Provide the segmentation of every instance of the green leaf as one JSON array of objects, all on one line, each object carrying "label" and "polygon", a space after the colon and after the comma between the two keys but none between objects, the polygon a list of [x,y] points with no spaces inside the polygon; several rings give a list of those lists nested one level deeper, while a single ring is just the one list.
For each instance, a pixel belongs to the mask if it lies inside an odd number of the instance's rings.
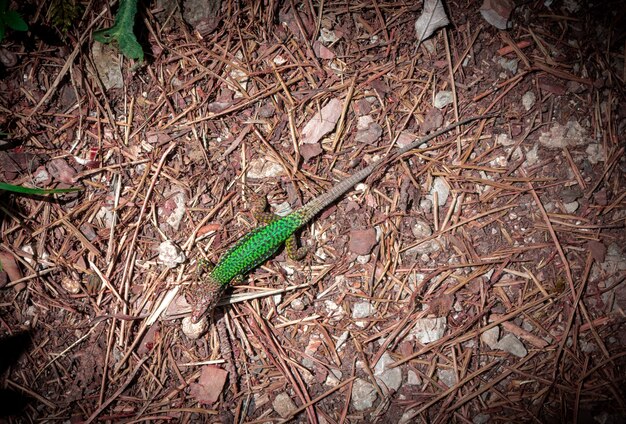
[{"label": "green leaf", "polygon": [[141,46],[138,42],[133,31],[135,17],[137,10],[137,0],[120,0],[120,5],[116,16],[114,25],[112,27],[93,32],[93,36],[95,40],[105,44],[115,40],[118,43],[120,50],[124,56],[128,58],[143,61],[144,54]]},{"label": "green leaf", "polygon": [[19,31],[28,31],[28,25],[23,19],[17,12],[13,10],[9,10],[4,14],[3,19],[6,25],[14,30]]},{"label": "green leaf", "polygon": [[0,190],[2,190],[22,194],[39,195],[43,195],[61,193],[66,193],[75,192],[83,189],[77,187],[64,189],[47,189],[29,188],[0,182]]}]

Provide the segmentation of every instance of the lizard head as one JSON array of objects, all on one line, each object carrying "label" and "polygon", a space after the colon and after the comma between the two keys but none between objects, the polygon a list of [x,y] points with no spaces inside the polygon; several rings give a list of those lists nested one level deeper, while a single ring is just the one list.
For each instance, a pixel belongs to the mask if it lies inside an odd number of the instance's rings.
[{"label": "lizard head", "polygon": [[201,281],[199,281],[192,285],[186,294],[187,301],[191,306],[191,321],[196,324],[206,313],[210,313],[212,309],[216,306],[223,292],[224,288],[216,282],[205,278]]}]

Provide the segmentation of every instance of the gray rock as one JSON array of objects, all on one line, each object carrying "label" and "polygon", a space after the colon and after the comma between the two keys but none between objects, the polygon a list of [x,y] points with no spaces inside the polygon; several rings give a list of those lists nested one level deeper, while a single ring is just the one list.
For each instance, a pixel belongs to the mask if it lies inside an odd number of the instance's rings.
[{"label": "gray rock", "polygon": [[548,130],[539,135],[539,142],[548,149],[561,149],[570,146],[577,146],[589,143],[589,138],[588,131],[584,128],[576,120],[570,120],[564,125],[556,123]]},{"label": "gray rock", "polygon": [[488,414],[480,413],[475,416],[472,419],[473,424],[486,424],[490,419],[490,415]]},{"label": "gray rock", "polygon": [[357,319],[367,318],[375,313],[376,309],[369,302],[363,301],[353,305],[352,314],[352,318]]},{"label": "gray rock", "polygon": [[402,376],[401,369],[398,367],[391,368],[390,365],[395,362],[389,353],[385,352],[375,366],[374,370],[374,374],[380,385],[380,382],[389,389],[396,391],[400,388],[402,381]]},{"label": "gray rock", "polygon": [[416,340],[422,344],[427,344],[439,340],[444,334],[447,327],[447,321],[446,317],[440,317],[436,318],[423,318],[416,321],[415,325],[407,337],[410,340]]},{"label": "gray rock", "polygon": [[503,57],[502,57],[498,59],[498,64],[504,69],[508,71],[512,74],[514,75],[517,73],[518,67],[518,60],[516,59],[507,59]]},{"label": "gray rock", "polygon": [[375,387],[370,383],[362,379],[355,379],[352,389],[351,402],[354,409],[358,411],[363,411],[368,409],[372,407],[374,402],[377,397],[377,393]]},{"label": "gray rock", "polygon": [[510,353],[520,358],[525,357],[528,353],[525,347],[518,338],[511,334],[507,334],[498,342],[497,347],[502,350]]},{"label": "gray rock", "polygon": [[159,261],[169,268],[175,268],[178,264],[183,263],[186,259],[185,253],[177,245],[170,241],[166,240],[160,244],[158,249],[159,253],[158,257]]},{"label": "gray rock", "polygon": [[498,326],[496,326],[483,332],[480,337],[482,341],[486,344],[492,349],[497,349],[498,342],[499,336],[500,331]]},{"label": "gray rock", "polygon": [[522,104],[525,110],[528,111],[535,105],[536,101],[536,95],[531,91],[527,91],[522,97]]},{"label": "gray rock", "polygon": [[452,93],[451,91],[439,91],[435,96],[434,102],[434,106],[439,109],[442,109],[453,102],[453,98]]},{"label": "gray rock", "polygon": [[273,408],[282,418],[286,418],[296,411],[297,407],[293,401],[288,394],[284,393],[279,393],[276,397],[272,403]]},{"label": "gray rock", "polygon": [[568,213],[574,213],[579,207],[579,203],[576,201],[571,201],[573,202],[565,203],[564,205],[565,211]]},{"label": "gray rock", "polygon": [[438,196],[438,205],[443,206],[445,205],[449,196],[450,190],[449,186],[444,179],[440,177],[436,177],[433,182],[433,185],[430,192],[431,196],[436,192]]},{"label": "gray rock", "polygon": [[442,369],[438,369],[437,372],[438,377],[441,382],[448,387],[452,387],[457,384],[458,381],[455,373],[454,370]]}]

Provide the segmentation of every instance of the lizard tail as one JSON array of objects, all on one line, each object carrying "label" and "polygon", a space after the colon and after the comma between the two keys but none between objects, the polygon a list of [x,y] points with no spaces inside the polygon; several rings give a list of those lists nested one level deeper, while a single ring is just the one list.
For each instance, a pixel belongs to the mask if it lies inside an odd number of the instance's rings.
[{"label": "lizard tail", "polygon": [[381,160],[379,160],[374,162],[343,180],[338,183],[326,192],[305,204],[302,208],[294,213],[298,213],[300,221],[300,226],[303,226],[322,210],[332,203],[353,187],[355,185],[369,176],[376,168],[380,164]]},{"label": "lizard tail", "polygon": [[322,210],[332,203],[358,183],[365,179],[377,168],[382,165],[387,164],[409,151],[455,128],[476,120],[489,118],[497,116],[495,114],[481,115],[475,116],[464,119],[432,133],[405,146],[372,163],[359,171],[336,184],[329,191],[310,201],[297,211],[293,212],[294,216],[297,220],[299,228],[303,226]]}]

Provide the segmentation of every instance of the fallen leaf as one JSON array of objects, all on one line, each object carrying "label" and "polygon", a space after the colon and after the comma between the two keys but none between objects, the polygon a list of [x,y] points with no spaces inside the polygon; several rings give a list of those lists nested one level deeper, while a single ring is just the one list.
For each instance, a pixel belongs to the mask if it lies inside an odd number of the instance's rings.
[{"label": "fallen leaf", "polygon": [[429,37],[438,29],[444,27],[449,24],[449,21],[443,6],[442,0],[425,0],[422,13],[416,21],[415,23],[415,27],[418,43],[418,45]]},{"label": "fallen leaf", "polygon": [[50,175],[55,179],[59,181],[64,183],[71,184],[75,183],[75,179],[76,171],[71,167],[67,163],[64,159],[58,158],[50,161],[45,165]]},{"label": "fallen leaf", "polygon": [[313,46],[314,51],[317,57],[321,59],[327,60],[331,60],[335,58],[335,53],[331,50],[318,41],[316,41]]},{"label": "fallen leaf", "polygon": [[511,0],[484,0],[480,10],[481,14],[486,21],[497,28],[503,30],[510,28],[510,16],[516,4]]},{"label": "fallen leaf", "polygon": [[424,123],[420,126],[423,133],[428,133],[433,130],[435,130],[441,127],[443,123],[443,115],[440,109],[434,107],[430,107],[427,112],[424,119]]},{"label": "fallen leaf", "polygon": [[301,138],[301,144],[308,144],[317,143],[323,137],[335,128],[335,126],[341,114],[343,106],[341,102],[337,99],[331,99],[305,126],[302,131]]},{"label": "fallen leaf", "polygon": [[302,156],[305,162],[309,162],[310,159],[319,155],[323,152],[323,150],[319,144],[320,143],[315,143],[313,144],[303,144],[300,148],[300,153]]},{"label": "fallen leaf", "polygon": [[200,403],[204,404],[211,405],[217,401],[222,391],[225,384],[228,372],[218,367],[207,365],[202,368],[201,375],[197,383],[192,383],[190,386],[190,395]]},{"label": "fallen leaf", "polygon": [[379,139],[382,134],[383,130],[381,126],[373,120],[373,119],[370,115],[366,115],[358,118],[357,125],[357,133],[355,137],[355,141],[361,143],[371,144],[375,142]]},{"label": "fallen leaf", "polygon": [[349,250],[354,253],[360,255],[364,255],[369,254],[373,247],[376,243],[376,231],[372,228],[362,230],[351,230],[349,236]]},{"label": "fallen leaf", "polygon": [[590,253],[594,260],[598,263],[602,263],[605,261],[605,257],[607,252],[606,246],[601,242],[593,240],[591,240],[586,243],[585,247]]},{"label": "fallen leaf", "polygon": [[21,279],[23,276],[19,267],[14,257],[10,253],[6,252],[0,252],[0,263],[1,269],[5,271],[8,275],[9,281],[13,281]]}]

